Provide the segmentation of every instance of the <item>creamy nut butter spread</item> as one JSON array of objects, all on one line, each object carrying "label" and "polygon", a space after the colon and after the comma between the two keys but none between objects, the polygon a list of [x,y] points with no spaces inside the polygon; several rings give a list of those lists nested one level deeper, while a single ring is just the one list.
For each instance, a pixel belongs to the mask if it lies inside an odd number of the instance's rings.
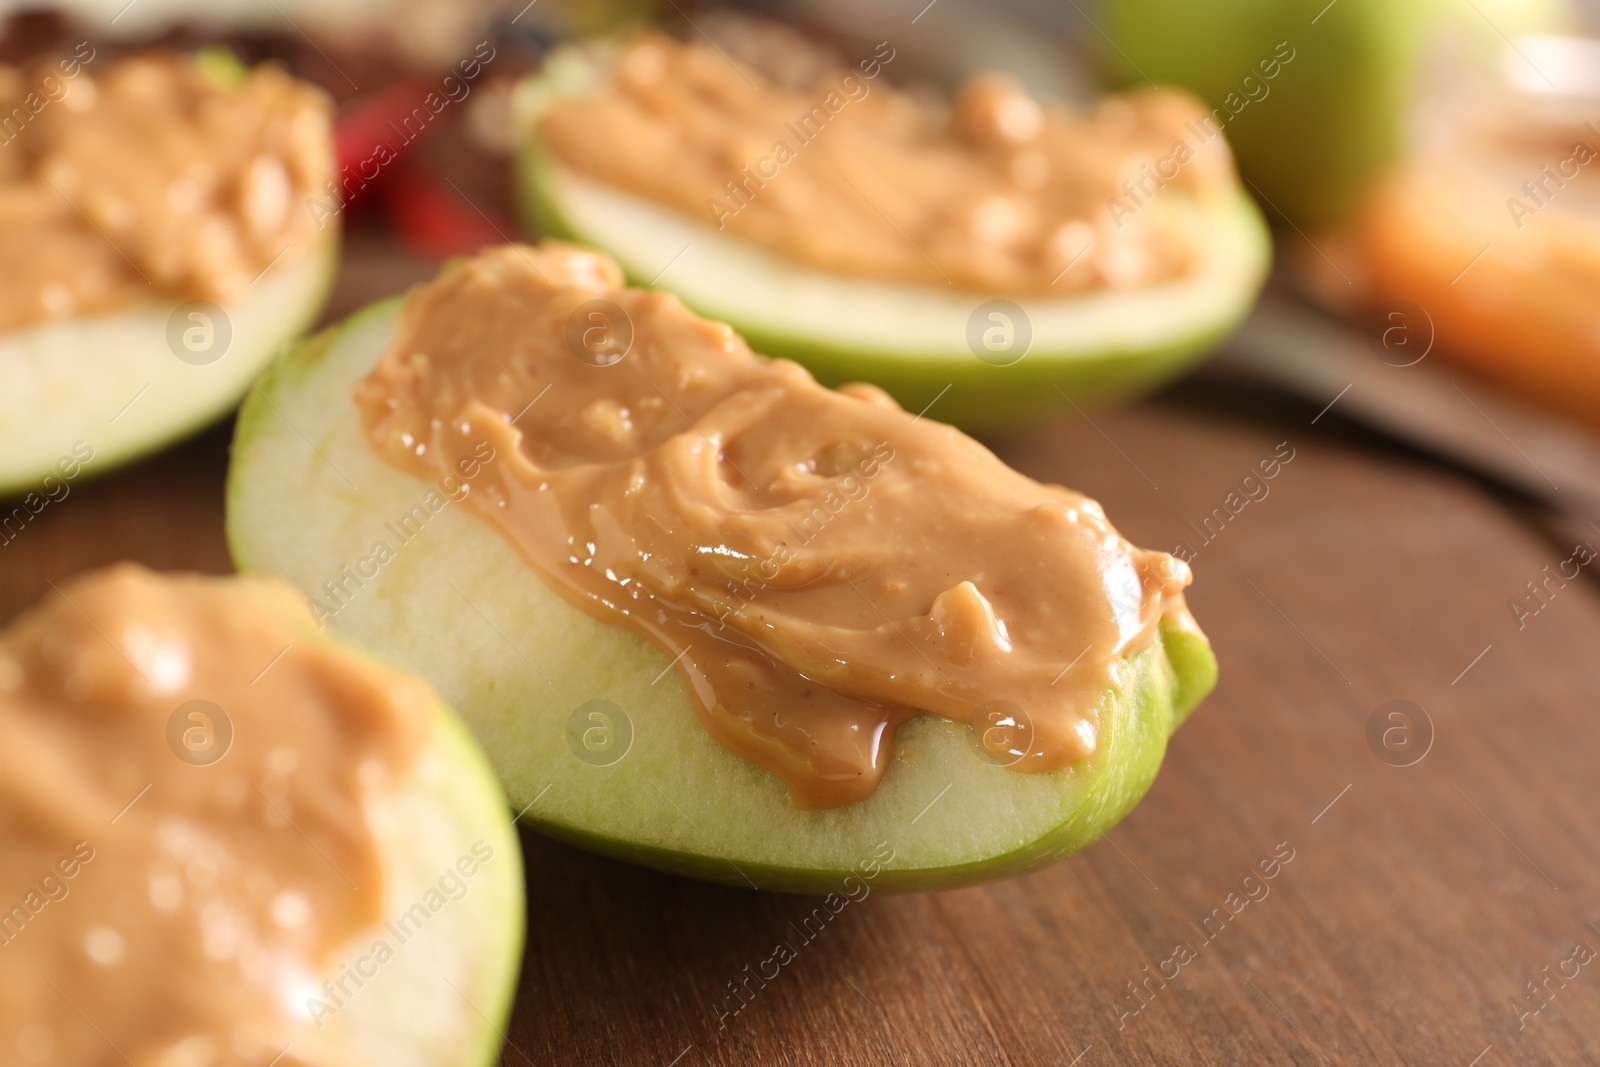
[{"label": "creamy nut butter spread", "polygon": [[270,264],[281,266],[305,255],[318,243],[317,223],[306,205],[333,176],[329,102],[320,91],[272,67],[258,67],[233,85],[190,58],[153,54],[126,59],[98,72],[90,62],[65,79],[51,68],[30,72],[0,65],[0,106],[6,144],[0,145],[0,277],[0,332],[51,319],[99,312],[172,295],[223,302],[240,294]]},{"label": "creamy nut butter spread", "polygon": [[1032,482],[956,429],[910,415],[874,386],[823,389],[800,365],[756,356],[728,326],[698,318],[669,293],[625,288],[616,263],[573,245],[491,249],[413,292],[401,310],[395,341],[355,392],[368,442],[386,461],[431,480],[467,461],[488,441],[499,458],[477,477],[465,501],[504,535],[551,586],[585,611],[641,633],[676,663],[704,726],[727,747],[778,774],[803,806],[835,806],[872,793],[890,757],[895,726],[919,711],[979,723],[997,706],[1012,710],[1005,730],[984,732],[1020,770],[1060,768],[1094,751],[1097,707],[1126,655],[1151,640],[1162,613],[1182,614],[1188,567],[1163,553],[1138,550],[1117,534],[1095,502],[1069,490]]},{"label": "creamy nut butter spread", "polygon": [[1189,219],[1196,200],[1234,196],[1233,163],[1222,138],[1196,137],[1211,119],[1196,99],[1169,89],[1108,98],[1088,115],[1038,101],[1001,74],[971,79],[947,106],[889,86],[882,74],[894,51],[886,44],[854,68],[824,72],[798,87],[769,80],[705,44],[686,44],[648,33],[622,46],[601,89],[555,104],[539,121],[540,140],[563,162],[584,174],[667,205],[793,258],[839,273],[1019,294],[1140,286],[1186,274],[1200,255]]},{"label": "creamy nut butter spread", "polygon": [[370,1067],[339,1039],[337,1017],[318,1030],[305,1020],[305,999],[320,989],[332,949],[381,918],[384,870],[368,814],[407,769],[433,721],[434,699],[424,685],[318,639],[303,598],[276,581],[157,575],[122,565],[70,583],[0,636],[0,1045],[0,1063],[94,1067],[261,1067],[271,1061],[295,1067]]}]

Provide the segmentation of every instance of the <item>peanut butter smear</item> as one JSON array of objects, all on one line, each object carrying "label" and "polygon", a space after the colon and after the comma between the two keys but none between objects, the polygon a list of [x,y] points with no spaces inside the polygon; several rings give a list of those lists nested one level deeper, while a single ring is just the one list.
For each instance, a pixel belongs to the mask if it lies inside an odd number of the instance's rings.
[{"label": "peanut butter smear", "polygon": [[1107,98],[1089,115],[1036,100],[1003,75],[975,76],[947,106],[889,86],[884,71],[895,51],[886,44],[852,68],[828,71],[801,88],[776,83],[705,44],[685,44],[651,32],[622,46],[601,89],[555,104],[540,121],[538,135],[556,158],[583,174],[671,207],[789,257],[842,274],[1015,294],[1042,294],[1146,285],[1188,274],[1200,256],[1190,219],[1196,202],[1232,197],[1236,185],[1230,153],[1201,103],[1178,90],[1160,89]]},{"label": "peanut butter smear", "polygon": [[320,639],[302,597],[275,580],[161,576],[124,564],[66,584],[0,637],[0,1063],[92,1067],[282,1067],[372,1067],[340,1038],[337,1017],[319,1029],[307,1022],[303,1005],[321,987],[332,950],[381,918],[384,870],[368,814],[412,763],[437,707],[427,687]]},{"label": "peanut butter smear", "polygon": [[0,332],[48,320],[95,313],[174,296],[225,303],[241,295],[268,265],[284,266],[308,254],[320,241],[316,220],[306,206],[333,176],[329,101],[321,91],[268,65],[235,75],[238,84],[228,84],[225,73],[187,57],[149,53],[95,69],[94,62],[74,63],[71,77],[57,63],[28,72],[0,64],[0,241]]},{"label": "peanut butter smear", "polygon": [[1023,476],[954,428],[911,416],[875,386],[824,389],[798,364],[759,357],[727,326],[699,318],[668,293],[624,288],[619,266],[599,253],[549,242],[489,250],[411,293],[400,314],[396,339],[355,393],[367,440],[383,460],[426,479],[475,468],[486,442],[498,458],[480,470],[463,500],[502,534],[553,588],[586,612],[641,634],[675,662],[703,725],[726,747],[781,776],[801,806],[834,806],[869,796],[889,763],[897,724],[922,711],[978,724],[998,759],[1028,771],[1061,768],[1095,750],[1098,707],[1127,656],[1151,640],[1163,613],[1182,614],[1188,566],[1164,553],[1136,549],[1115,532],[1094,500]]}]

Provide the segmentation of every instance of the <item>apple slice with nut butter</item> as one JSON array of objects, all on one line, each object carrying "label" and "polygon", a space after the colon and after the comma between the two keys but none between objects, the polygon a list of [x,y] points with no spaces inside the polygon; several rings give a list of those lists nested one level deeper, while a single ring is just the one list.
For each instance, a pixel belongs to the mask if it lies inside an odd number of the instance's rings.
[{"label": "apple slice with nut butter", "polygon": [[713,48],[652,33],[558,50],[515,93],[520,189],[529,220],[539,233],[587,243],[611,253],[635,282],[668,288],[701,314],[731,324],[760,351],[801,361],[827,385],[863,380],[883,386],[905,406],[968,428],[1017,425],[1078,403],[1142,392],[1188,368],[1244,317],[1264,278],[1271,253],[1265,224],[1235,175],[1229,149],[1198,102],[1179,90],[1157,89],[1105,98],[1087,112],[1036,100],[1002,75],[975,77],[948,104],[890,86],[895,50],[887,41],[846,68],[800,62],[785,48],[782,81]]},{"label": "apple slice with nut butter", "polygon": [[27,71],[0,65],[0,112],[29,117],[18,126],[8,117],[0,182],[0,386],[8,411],[0,426],[0,496],[44,488],[129,461],[183,436],[227,412],[277,350],[317,319],[336,267],[337,226],[316,219],[307,203],[326,198],[333,173],[329,102],[319,90],[269,65],[246,71],[227,53],[210,49],[192,57],[152,52],[113,62],[85,44],[68,57]]},{"label": "apple slice with nut butter", "polygon": [[207,1064],[216,1067],[486,1067],[497,1059],[520,959],[524,914],[520,849],[502,793],[475,742],[427,685],[319,634],[301,596],[270,579],[157,575],[125,563],[66,583],[0,635],[0,1043],[7,1064]]},{"label": "apple slice with nut butter", "polygon": [[238,423],[228,494],[228,535],[238,565],[289,577],[323,623],[431,679],[477,731],[522,817],[556,838],[666,869],[763,889],[828,890],[873,856],[877,889],[932,889],[1030,870],[1089,844],[1132,807],[1152,782],[1171,733],[1215,682],[1216,660],[1183,604],[1188,566],[1123,540],[1091,499],[1017,474],[960,431],[908,413],[871,385],[827,390],[796,364],[755,355],[729,327],[697,317],[668,293],[626,288],[617,264],[592,251],[550,242],[486,250],[405,297],[377,305],[287,354],[264,376]]}]

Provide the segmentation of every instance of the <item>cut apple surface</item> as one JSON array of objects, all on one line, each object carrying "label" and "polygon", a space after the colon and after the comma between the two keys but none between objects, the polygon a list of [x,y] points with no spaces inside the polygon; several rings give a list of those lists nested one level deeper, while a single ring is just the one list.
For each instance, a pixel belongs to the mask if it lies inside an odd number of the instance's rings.
[{"label": "cut apple surface", "polygon": [[825,385],[864,380],[884,387],[909,410],[921,411],[938,397],[934,417],[968,428],[1014,425],[1076,403],[1128,396],[1166,381],[1197,361],[1240,322],[1255,299],[1270,261],[1270,238],[1259,212],[1244,191],[1206,206],[1175,189],[1161,194],[1180,217],[1200,260],[1186,276],[1137,288],[1091,290],[1066,297],[1009,297],[1027,321],[1000,324],[1032,335],[1000,360],[979,358],[972,343],[974,315],[1006,294],[965,291],[943,286],[841,275],[800,262],[644,197],[602,183],[569,167],[542,143],[537,133],[540,117],[557,102],[593,92],[608,76],[606,47],[574,47],[551,55],[540,73],[523,81],[515,94],[520,194],[529,223],[545,235],[565,237],[603,249],[618,261],[635,284],[669,288],[698,312],[734,326],[758,351],[802,361]]},{"label": "cut apple surface", "polygon": [[281,574],[305,591],[328,627],[426,677],[477,731],[517,810],[545,833],[609,855],[731,884],[797,891],[838,891],[851,874],[879,889],[916,890],[963,884],[1033,869],[1089,844],[1129,810],[1151,785],[1171,732],[1213,685],[1217,668],[1205,638],[1192,629],[1163,623],[1159,638],[1124,662],[1098,710],[1101,742],[1092,756],[1058,772],[1024,773],[1002,766],[979,748],[970,727],[922,714],[898,729],[894,756],[877,791],[860,802],[821,810],[797,808],[778,777],[723,748],[700,724],[669,658],[634,633],[584,613],[554,592],[498,533],[435,486],[385,464],[366,441],[351,392],[394,340],[399,299],[370,308],[286,353],[252,389],[238,422],[228,489],[228,535],[239,567]]},{"label": "cut apple surface", "polygon": [[[320,631],[293,588],[278,580],[160,574],[125,563],[61,582],[44,602],[0,634],[0,730],[7,738],[0,795],[0,890],[19,905],[5,913],[0,1036],[5,1048],[44,1049],[33,1061],[84,1065],[279,1062],[288,1067],[482,1067],[496,1064],[520,966],[525,917],[522,860],[514,823],[492,769],[466,727],[426,684]],[[72,1002],[92,1004],[98,1023],[86,1026]]]},{"label": "cut apple surface", "polygon": [[270,268],[235,301],[223,307],[169,297],[123,311],[49,321],[0,336],[0,392],[8,407],[0,426],[0,497],[35,488],[48,476],[64,477],[63,457],[78,459],[83,474],[95,474],[149,453],[196,430],[228,411],[282,346],[305,331],[318,317],[337,266],[337,241],[329,238],[316,250]]},{"label": "cut apple surface", "polygon": [[[485,1067],[498,1062],[521,961],[525,922],[523,874],[520,847],[504,797],[476,741],[452,711],[442,707],[434,739],[387,805],[378,832],[385,870],[385,923],[351,937],[325,972],[333,984],[354,973],[340,988],[305,989],[293,1003],[313,1025],[338,1026],[369,1063],[389,1067]],[[469,857],[471,876],[463,876],[462,858]]]}]

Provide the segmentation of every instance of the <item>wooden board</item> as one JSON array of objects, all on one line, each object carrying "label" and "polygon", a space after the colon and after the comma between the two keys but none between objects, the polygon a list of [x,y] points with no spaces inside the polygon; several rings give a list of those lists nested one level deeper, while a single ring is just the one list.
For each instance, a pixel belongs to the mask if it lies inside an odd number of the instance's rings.
[{"label": "wooden board", "polygon": [[[1027,473],[1088,489],[1134,540],[1169,548],[1186,539],[1198,549],[1193,604],[1223,663],[1221,687],[1179,734],[1150,797],[1108,839],[1049,871],[995,886],[850,904],[809,943],[795,928],[818,901],[699,886],[530,840],[531,941],[507,1063],[856,1064],[1499,1064],[1594,1063],[1600,1051],[1600,968],[1574,961],[1600,945],[1596,819],[1585,786],[1594,781],[1596,649],[1600,647],[1600,599],[1589,584],[1570,583],[1520,631],[1507,601],[1559,553],[1476,487],[1401,456],[1350,444],[1302,411],[1255,408],[1248,423],[1168,401],[1010,440],[999,451]],[[1390,766],[1367,743],[1369,717],[1395,698],[1414,701],[1433,723],[1433,745],[1412,767]],[[1203,548],[1185,524],[1208,514],[1284,441],[1295,457]],[[786,941],[798,958],[738,999],[726,983],[746,981]],[[1543,1010],[1529,997],[1526,982],[1542,983]]]},{"label": "wooden board", "polygon": [[[530,940],[506,1064],[1230,1064],[1551,1064],[1600,1062],[1600,965],[1576,963],[1575,946],[1600,947],[1600,837],[1593,803],[1600,599],[1586,581],[1568,583],[1520,631],[1508,601],[1567,554],[1542,538],[1524,515],[1459,477],[1360,439],[1296,406],[1191,386],[1152,403],[1000,442],[1003,457],[1032,475],[1089,490],[1135,541],[1169,549],[1186,540],[1196,551],[1192,604],[1223,662],[1221,687],[1179,733],[1149,798],[1106,840],[1053,869],[999,885],[911,897],[870,896],[807,926],[819,900],[709,886],[607,861],[527,835]],[[226,426],[154,460],[73,489],[0,551],[0,613],[10,617],[69,574],[119,558],[218,572],[229,566],[221,532]],[[1432,748],[1409,768],[1386,764],[1368,743],[1369,717],[1391,699],[1412,700],[1433,724]],[[1204,545],[1188,525],[1266,485]],[[1240,486],[1264,458],[1294,452],[1272,480]],[[781,969],[768,962],[783,942],[796,957]]]}]

